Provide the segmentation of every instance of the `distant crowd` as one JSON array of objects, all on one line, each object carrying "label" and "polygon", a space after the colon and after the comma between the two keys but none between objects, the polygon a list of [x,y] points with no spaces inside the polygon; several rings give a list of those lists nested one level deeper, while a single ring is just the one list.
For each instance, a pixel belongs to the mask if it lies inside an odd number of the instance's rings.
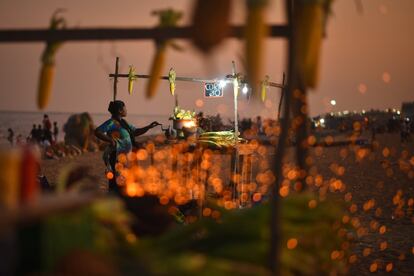
[{"label": "distant crowd", "polygon": [[48,146],[56,144],[58,142],[59,128],[56,121],[52,124],[47,114],[45,114],[43,118],[42,124],[35,125],[34,123],[29,135],[25,138],[20,133],[15,139],[15,135],[13,129],[9,128],[8,133],[7,139],[12,146],[17,145],[22,145],[28,143],[37,144],[43,146]]}]

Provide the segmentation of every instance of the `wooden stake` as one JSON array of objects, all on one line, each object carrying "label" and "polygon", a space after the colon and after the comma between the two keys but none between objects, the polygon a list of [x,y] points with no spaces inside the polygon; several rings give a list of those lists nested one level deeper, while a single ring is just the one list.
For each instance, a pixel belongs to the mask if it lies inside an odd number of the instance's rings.
[{"label": "wooden stake", "polygon": [[113,96],[113,101],[115,101],[117,97],[117,87],[119,66],[119,57],[116,57],[115,69],[115,73],[113,77],[114,77]]},{"label": "wooden stake", "polygon": [[275,149],[276,154],[272,168],[276,179],[271,190],[272,192],[270,200],[271,215],[270,216],[270,236],[269,265],[272,275],[280,275],[281,261],[280,246],[282,238],[281,231],[281,221],[280,216],[281,210],[280,203],[279,190],[283,177],[282,171],[283,159],[285,152],[289,129],[290,122],[289,118],[290,114],[290,108],[293,89],[296,77],[295,76],[295,70],[294,66],[295,62],[295,57],[292,50],[295,42],[292,33],[293,28],[292,24],[293,0],[286,0],[285,2],[287,18],[287,22],[290,32],[290,36],[288,39],[288,79],[283,102],[284,106],[284,114],[283,119],[281,122],[281,133],[279,137],[278,145]]},{"label": "wooden stake", "polygon": [[280,116],[282,104],[284,95],[285,87],[285,73],[283,73],[282,87],[284,87],[281,90],[281,94],[278,108],[277,119],[278,123],[280,120]]}]

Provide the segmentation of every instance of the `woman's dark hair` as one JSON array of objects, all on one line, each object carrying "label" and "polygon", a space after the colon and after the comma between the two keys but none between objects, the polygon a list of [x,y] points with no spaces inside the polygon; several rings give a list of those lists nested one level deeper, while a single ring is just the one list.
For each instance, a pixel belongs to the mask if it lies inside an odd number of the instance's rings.
[{"label": "woman's dark hair", "polygon": [[112,115],[119,115],[120,111],[125,105],[125,103],[124,102],[119,100],[114,100],[116,101],[112,101],[109,103],[108,110]]}]

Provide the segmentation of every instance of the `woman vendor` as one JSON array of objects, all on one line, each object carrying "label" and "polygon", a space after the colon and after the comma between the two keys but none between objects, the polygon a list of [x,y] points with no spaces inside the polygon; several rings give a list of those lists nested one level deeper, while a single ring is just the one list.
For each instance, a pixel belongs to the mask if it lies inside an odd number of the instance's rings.
[{"label": "woman vendor", "polygon": [[94,130],[96,137],[110,144],[104,154],[104,160],[114,174],[114,175],[109,181],[109,192],[120,194],[120,191],[117,184],[115,166],[119,154],[127,154],[132,151],[135,143],[134,137],[144,134],[150,129],[160,124],[155,121],[148,125],[142,128],[137,128],[130,124],[124,118],[127,114],[127,110],[124,102],[118,100],[114,101],[111,101],[107,110],[111,113],[111,118],[106,121]]}]

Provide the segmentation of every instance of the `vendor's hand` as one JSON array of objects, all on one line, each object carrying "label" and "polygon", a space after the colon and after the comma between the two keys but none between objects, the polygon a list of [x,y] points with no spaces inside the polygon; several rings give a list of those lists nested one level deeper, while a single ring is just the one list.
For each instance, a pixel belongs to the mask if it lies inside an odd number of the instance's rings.
[{"label": "vendor's hand", "polygon": [[150,126],[152,128],[157,127],[155,126],[162,125],[156,121],[155,121],[151,123]]}]

